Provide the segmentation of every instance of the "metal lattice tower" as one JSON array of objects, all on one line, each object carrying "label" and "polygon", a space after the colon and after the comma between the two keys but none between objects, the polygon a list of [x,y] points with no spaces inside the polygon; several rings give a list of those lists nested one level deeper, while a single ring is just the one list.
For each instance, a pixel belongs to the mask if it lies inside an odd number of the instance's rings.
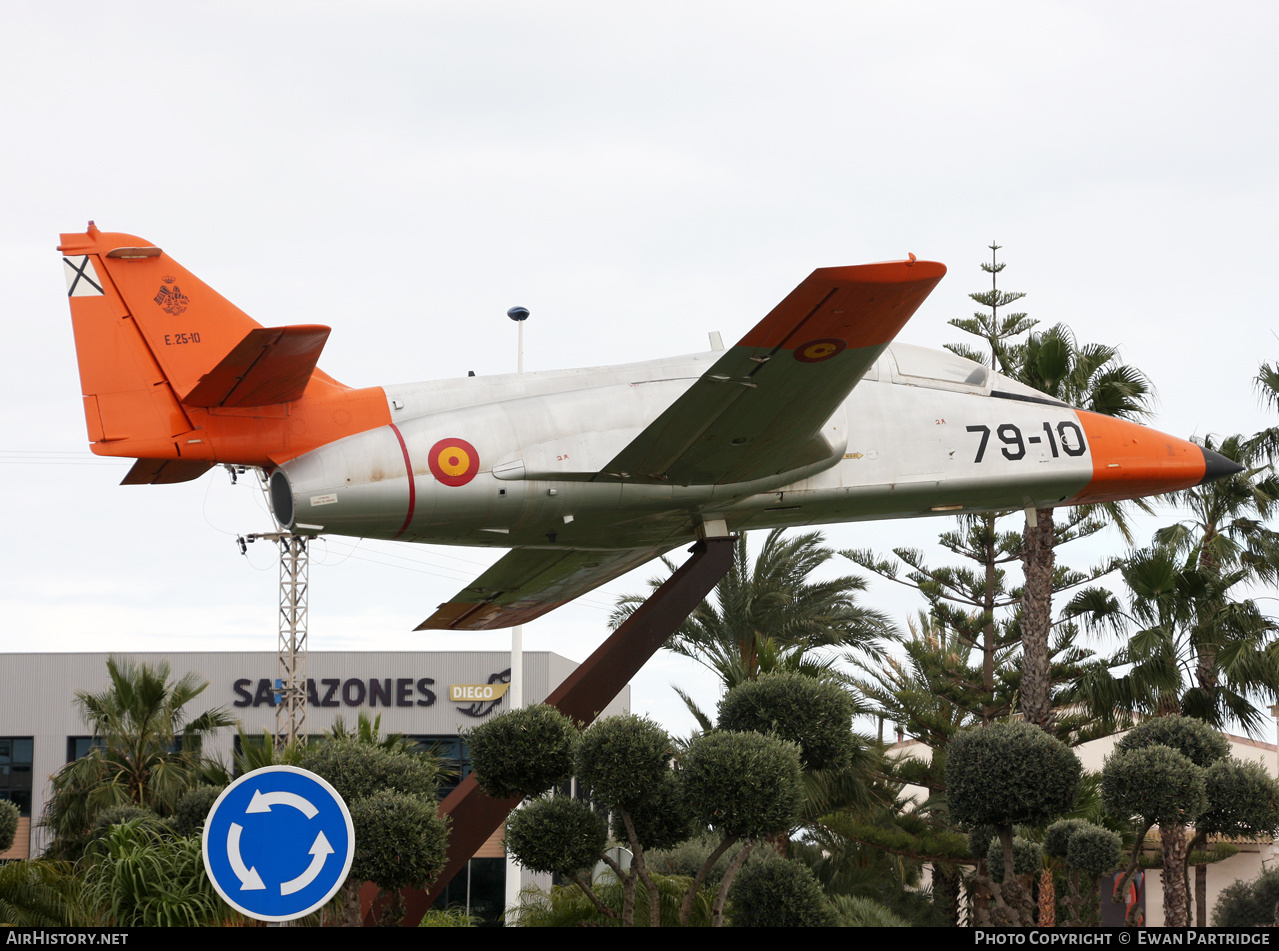
[{"label": "metal lattice tower", "polygon": [[308,536],[284,532],[274,536],[280,552],[279,591],[279,625],[276,721],[276,744],[280,748],[292,741],[306,744],[307,687],[306,668],[309,581]]},{"label": "metal lattice tower", "polygon": [[[309,563],[308,542],[314,536],[291,533],[278,524],[278,532],[250,534],[239,539],[242,555],[247,543],[260,539],[273,541],[279,549],[279,582],[278,653],[277,676],[274,689],[276,712],[275,746],[281,750],[291,742],[306,744],[307,686],[306,667],[309,587]],[[257,469],[258,479],[270,510],[269,484],[264,470]],[[227,466],[234,484],[237,472],[243,473],[244,467]]]}]

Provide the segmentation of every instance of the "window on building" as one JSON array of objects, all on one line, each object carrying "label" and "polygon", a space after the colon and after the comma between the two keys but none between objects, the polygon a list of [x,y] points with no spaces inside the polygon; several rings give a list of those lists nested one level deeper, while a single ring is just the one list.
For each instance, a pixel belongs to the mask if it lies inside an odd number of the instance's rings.
[{"label": "window on building", "polygon": [[32,791],[34,742],[32,737],[0,737],[0,798],[14,803],[19,809],[22,816],[30,817]]},{"label": "window on building", "polygon": [[433,753],[439,757],[444,771],[438,794],[441,799],[458,786],[472,771],[469,749],[458,735],[406,735],[404,738],[412,742],[414,752]]}]

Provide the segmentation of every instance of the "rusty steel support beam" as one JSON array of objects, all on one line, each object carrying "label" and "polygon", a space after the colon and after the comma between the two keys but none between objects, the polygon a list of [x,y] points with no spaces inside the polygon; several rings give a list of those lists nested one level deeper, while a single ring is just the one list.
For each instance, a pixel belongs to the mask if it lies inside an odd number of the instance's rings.
[{"label": "rusty steel support beam", "polygon": [[[591,723],[675,631],[733,565],[734,540],[730,537],[715,537],[694,544],[691,557],[634,612],[597,650],[544,701],[581,723]],[[452,818],[447,864],[431,890],[404,890],[408,910],[402,924],[413,928],[443,888],[516,807],[520,798],[495,800],[480,790],[472,773],[440,805],[441,814]]]}]

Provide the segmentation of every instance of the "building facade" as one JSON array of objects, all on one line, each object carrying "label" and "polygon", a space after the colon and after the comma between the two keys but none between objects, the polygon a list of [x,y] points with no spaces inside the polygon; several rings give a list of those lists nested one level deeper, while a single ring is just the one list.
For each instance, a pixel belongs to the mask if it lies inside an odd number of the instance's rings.
[{"label": "building facade", "polygon": [[[275,734],[277,655],[267,652],[5,654],[0,706],[0,797],[17,803],[23,817],[13,848],[0,859],[35,857],[47,846],[48,835],[38,824],[50,791],[49,777],[91,748],[95,740],[73,701],[77,691],[98,693],[109,687],[108,657],[136,664],[168,664],[173,679],[192,673],[209,685],[186,709],[188,717],[219,706],[239,721],[248,742],[264,742],[263,733]],[[308,700],[304,732],[313,738],[333,729],[339,720],[353,730],[360,715],[379,719],[382,733],[401,733],[454,763],[456,782],[469,771],[469,757],[459,733],[508,708],[510,654],[505,652],[313,652],[306,657]],[[525,704],[539,704],[579,665],[549,651],[523,653]],[[484,891],[502,887],[500,838],[496,837],[476,855],[480,860],[465,872],[469,882],[485,881]],[[204,744],[203,753],[232,767],[238,733],[229,728]],[[630,704],[630,687],[626,687],[601,715],[628,712]],[[471,905],[466,883],[456,882],[450,889],[450,901]],[[524,884],[542,880],[526,872]]]}]

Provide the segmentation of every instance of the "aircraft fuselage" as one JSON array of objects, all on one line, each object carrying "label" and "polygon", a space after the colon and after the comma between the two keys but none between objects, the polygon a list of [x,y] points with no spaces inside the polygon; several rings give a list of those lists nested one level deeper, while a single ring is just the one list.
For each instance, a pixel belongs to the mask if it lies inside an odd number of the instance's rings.
[{"label": "aircraft fuselage", "polygon": [[[1115,425],[1157,438],[1152,430],[1106,419],[1095,435],[1108,441],[1104,463],[1096,455],[1088,432],[1102,419],[1066,406],[952,354],[894,343],[877,361],[821,431],[830,453],[819,462],[748,482],[705,485],[611,479],[599,474],[606,463],[707,371],[716,352],[612,367],[442,381],[385,387],[393,423],[339,440],[283,464],[275,477],[276,515],[299,530],[440,544],[619,549],[679,544],[694,537],[699,523],[720,518],[730,531],[1068,504],[1123,496],[1121,475],[1132,479],[1132,461],[1117,457],[1112,435]],[[1204,476],[1203,458],[1186,457],[1191,485]],[[455,478],[431,459],[453,450]],[[1172,439],[1163,455],[1177,463],[1175,445],[1189,445]]]}]

